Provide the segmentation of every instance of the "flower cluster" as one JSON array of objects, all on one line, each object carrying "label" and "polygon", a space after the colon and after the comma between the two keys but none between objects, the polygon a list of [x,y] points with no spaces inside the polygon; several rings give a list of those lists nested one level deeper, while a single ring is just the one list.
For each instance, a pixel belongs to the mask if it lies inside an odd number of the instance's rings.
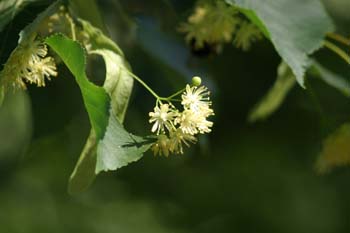
[{"label": "flower cluster", "polygon": [[194,41],[194,47],[197,49],[204,47],[206,43],[211,44],[217,44],[224,43],[232,41],[232,35],[234,32],[237,24],[239,23],[238,12],[235,8],[227,6],[227,4],[223,1],[218,1],[215,3],[209,3],[201,4],[197,5],[193,14],[188,18],[188,22],[180,25],[179,31],[187,34],[186,37],[186,41],[189,42]]},{"label": "flower cluster", "polygon": [[211,2],[207,1],[200,1],[195,8],[193,14],[189,17],[187,22],[180,24],[179,31],[186,34],[185,40],[190,44],[193,45],[195,50],[201,49],[207,46],[216,46],[218,51],[220,51],[223,44],[226,43],[233,42],[236,47],[247,51],[253,43],[263,38],[263,36],[258,27],[251,23],[244,15],[240,13],[240,9],[234,6],[226,4],[224,1],[215,1]]},{"label": "flower cluster", "polygon": [[16,49],[12,52],[3,69],[0,74],[0,86],[4,86],[9,88],[20,89],[26,89],[26,85],[24,81],[35,84],[40,87],[41,86],[45,86],[45,76],[48,80],[52,76],[57,76],[56,65],[54,59],[51,57],[47,56],[47,48],[45,44],[38,40],[33,39],[22,43],[18,45]]},{"label": "flower cluster", "polygon": [[237,31],[236,35],[234,39],[234,45],[238,48],[240,48],[245,51],[248,51],[251,47],[253,43],[262,39],[263,35],[258,28],[258,27],[251,23],[247,21],[243,21],[240,25],[240,27]]},{"label": "flower cluster", "polygon": [[163,155],[167,156],[171,153],[179,154],[183,154],[183,143],[187,146],[191,143],[195,143],[197,140],[195,135],[199,134],[210,133],[213,122],[206,120],[209,116],[214,115],[209,98],[209,92],[205,86],[193,86],[187,85],[181,96],[181,103],[183,110],[181,113],[171,102],[163,103],[157,101],[157,105],[154,109],[154,111],[149,113],[150,118],[149,122],[153,123],[152,132],[157,133],[157,140],[152,147],[152,149],[155,155]]},{"label": "flower cluster", "polygon": [[75,26],[73,20],[73,19],[70,15],[67,8],[65,6],[61,5],[56,12],[44,18],[39,27],[38,28],[38,34],[44,37],[46,37],[54,33],[58,32],[66,35],[72,38],[73,38],[73,33],[72,29],[75,30]]}]

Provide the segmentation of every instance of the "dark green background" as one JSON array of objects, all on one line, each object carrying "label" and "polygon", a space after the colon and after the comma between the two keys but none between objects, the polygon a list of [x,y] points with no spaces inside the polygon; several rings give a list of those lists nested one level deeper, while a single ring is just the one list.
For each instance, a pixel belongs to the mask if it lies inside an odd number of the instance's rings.
[{"label": "dark green background", "polygon": [[[346,122],[350,114],[348,99],[320,81],[307,76],[307,91],[296,86],[288,96],[282,107],[270,118],[262,123],[248,124],[246,120],[248,112],[273,83],[280,59],[269,42],[265,40],[254,45],[250,52],[242,52],[229,44],[225,46],[221,54],[198,57],[191,54],[181,34],[176,33],[176,26],[191,13],[192,1],[126,1],[121,1],[121,6],[110,0],[98,2],[106,25],[111,35],[123,49],[135,73],[148,83],[160,94],[167,95],[185,85],[193,75],[200,75],[212,91],[213,107],[215,111],[213,132],[207,136],[201,137],[199,143],[189,149],[182,156],[154,157],[150,151],[138,162],[114,172],[100,174],[91,188],[80,196],[67,195],[67,181],[88,135],[89,124],[78,86],[65,67],[59,66],[59,77],[48,83],[46,88],[29,87],[27,94],[8,96],[0,114],[0,233],[85,232],[89,233],[188,232],[203,233],[224,232],[261,233],[311,233],[350,232],[350,168],[343,168],[322,176],[315,173],[314,164],[325,137],[342,123]],[[154,106],[154,98],[136,83],[124,127],[132,132],[143,135],[149,134],[148,113]],[[34,5],[24,9],[0,35],[0,58],[2,65],[16,44],[19,31],[30,22],[46,5]],[[341,59],[324,50],[317,53],[317,57],[332,69],[350,78],[348,68]],[[88,72],[96,83],[100,83],[104,73],[104,62],[98,58],[91,58]],[[349,23],[335,8],[340,4],[327,2],[327,7],[343,31]]]}]

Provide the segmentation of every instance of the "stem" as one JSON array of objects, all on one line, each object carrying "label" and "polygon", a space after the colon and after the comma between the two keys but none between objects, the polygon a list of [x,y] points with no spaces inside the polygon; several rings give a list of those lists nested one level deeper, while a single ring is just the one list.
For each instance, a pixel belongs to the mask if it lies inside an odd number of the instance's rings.
[{"label": "stem", "polygon": [[179,95],[187,88],[184,88],[182,89],[170,96],[166,98],[166,99],[170,100],[174,97]]},{"label": "stem", "polygon": [[73,20],[69,17],[68,17],[70,24],[71,31],[72,37],[73,40],[76,41],[76,37],[75,26]]},{"label": "stem", "polygon": [[350,46],[350,39],[347,38],[339,34],[333,33],[329,33],[326,35],[330,38],[335,40],[348,46]]},{"label": "stem", "polygon": [[350,56],[340,48],[334,44],[330,42],[325,40],[324,42],[324,46],[326,47],[335,53],[339,56],[349,64],[350,62]]},{"label": "stem", "polygon": [[167,100],[167,98],[159,97],[146,83],[137,76],[128,70],[127,69],[123,69],[131,76],[142,85],[158,100]]},{"label": "stem", "polygon": [[184,88],[180,90],[172,95],[168,97],[161,97],[154,92],[144,81],[134,74],[128,70],[126,69],[122,69],[125,71],[137,81],[143,86],[157,99],[157,103],[163,103],[160,101],[165,101],[169,102],[172,101],[181,102],[181,100],[179,99],[172,99],[175,97],[181,94],[186,88]]}]

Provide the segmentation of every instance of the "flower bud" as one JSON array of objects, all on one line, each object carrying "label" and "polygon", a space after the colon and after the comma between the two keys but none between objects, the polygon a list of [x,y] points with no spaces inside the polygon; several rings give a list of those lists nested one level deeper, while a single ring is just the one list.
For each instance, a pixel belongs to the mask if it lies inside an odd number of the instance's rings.
[{"label": "flower bud", "polygon": [[201,85],[201,78],[198,76],[194,76],[192,79],[192,84],[193,86],[197,86]]}]

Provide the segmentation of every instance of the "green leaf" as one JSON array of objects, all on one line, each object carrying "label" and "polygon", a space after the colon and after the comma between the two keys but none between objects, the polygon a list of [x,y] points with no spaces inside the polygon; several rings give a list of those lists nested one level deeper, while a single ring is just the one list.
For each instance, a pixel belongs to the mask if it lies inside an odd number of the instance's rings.
[{"label": "green leaf", "polygon": [[310,60],[308,56],[323,45],[323,39],[326,33],[333,30],[333,25],[330,19],[319,0],[232,0],[225,0],[230,4],[237,4],[238,7],[253,11],[265,27],[262,27],[260,23],[256,24],[264,31],[266,27],[272,43],[279,54],[292,70],[299,84],[304,88],[304,75],[306,70],[310,64]]},{"label": "green leaf", "polygon": [[[90,54],[97,54],[102,56],[105,62],[106,68],[106,78],[103,86],[111,98],[111,105],[117,119],[122,123],[124,119],[133,85],[133,78],[129,76],[127,72],[129,66],[124,59],[122,51],[112,40],[107,37],[98,29],[94,27],[88,22],[83,20],[79,20],[82,25],[84,30],[90,36]],[[70,177],[68,189],[70,193],[77,193],[82,191],[88,187],[93,181],[95,177],[95,172],[97,152],[97,145],[96,136],[92,128],[91,132],[74,170]]]},{"label": "green leaf", "polygon": [[344,78],[337,74],[329,70],[325,67],[315,61],[313,63],[313,67],[315,70],[315,72],[319,78],[321,78],[324,82],[333,87],[339,91],[343,94],[348,97],[350,97],[350,82],[349,82]]},{"label": "green leaf", "polygon": [[91,129],[90,134],[84,147],[81,153],[77,163],[69,179],[68,188],[68,193],[73,194],[79,193],[87,189],[93,182],[96,176],[95,171],[96,167],[97,151],[97,144],[96,135],[93,129]]},{"label": "green leaf", "polygon": [[97,143],[103,136],[107,127],[108,122],[109,96],[102,87],[99,87],[88,81],[85,72],[85,68],[86,62],[85,53],[80,44],[60,35],[56,35],[46,39],[46,43],[61,57],[63,61],[73,74],[81,90],[86,108],[91,122],[92,128],[90,135],[69,181],[68,191],[71,193],[76,193],[84,190],[93,182],[95,175]]},{"label": "green leaf", "polygon": [[155,140],[151,137],[147,137],[143,138],[130,134],[126,131],[115,117],[110,117],[108,127],[105,135],[103,139],[99,144],[97,150],[97,156],[96,173],[103,171],[115,170],[124,166],[131,162],[134,162],[140,159],[145,151],[147,151]]},{"label": "green leaf", "polygon": [[101,139],[105,132],[107,126],[108,120],[110,99],[108,95],[103,88],[95,85],[89,81],[85,73],[86,55],[80,44],[69,39],[62,35],[53,35],[55,36],[48,37],[45,41],[61,58],[71,72],[75,78],[81,90],[85,106],[87,110],[92,127],[95,131],[97,140]]},{"label": "green leaf", "polygon": [[133,85],[133,79],[127,72],[128,68],[124,58],[112,51],[103,49],[93,51],[93,53],[98,54],[102,56],[105,62],[106,66],[106,79],[103,86],[108,93],[111,97],[111,101],[112,107],[117,118],[121,122],[123,122],[125,117],[126,112],[131,94]]},{"label": "green leaf", "polygon": [[281,105],[289,92],[295,84],[295,77],[290,69],[286,63],[282,62],[278,68],[278,74],[277,79],[272,87],[262,99],[253,109],[249,115],[248,120],[252,122],[265,119],[275,112]]},{"label": "green leaf", "polygon": [[321,152],[316,163],[316,168],[319,173],[323,173],[327,172],[336,167],[350,165],[350,123],[346,123],[339,127],[335,132],[328,136],[323,144],[323,147]]},{"label": "green leaf", "polygon": [[88,22],[81,19],[79,21],[82,25],[84,31],[89,35],[90,39],[91,46],[91,50],[103,49],[107,49],[112,51],[119,55],[124,56],[122,51],[119,47],[119,46],[114,43],[111,39],[106,36],[97,28],[93,26]]},{"label": "green leaf", "polygon": [[106,78],[103,86],[111,98],[112,107],[117,118],[121,123],[125,120],[124,119],[131,94],[134,80],[129,74],[130,70],[130,66],[129,65],[124,57],[122,50],[110,39],[106,36],[98,29],[94,27],[86,21],[80,20],[83,26],[84,31],[89,35],[91,44],[90,54],[97,54],[102,56],[105,62],[106,68]]},{"label": "green leaf", "polygon": [[89,116],[93,131],[91,132],[87,143],[72,175],[70,180],[69,189],[69,193],[76,193],[82,191],[88,187],[94,179],[95,175],[101,171],[115,170],[141,158],[143,153],[151,146],[153,140],[149,138],[144,138],[132,135],[126,131],[118,120],[111,103],[111,99],[103,87],[99,87],[90,82],[87,78],[85,72],[85,54],[83,49],[80,44],[69,39],[61,35],[55,35],[46,39],[46,43],[58,54],[74,76],[81,90],[86,108]]}]

